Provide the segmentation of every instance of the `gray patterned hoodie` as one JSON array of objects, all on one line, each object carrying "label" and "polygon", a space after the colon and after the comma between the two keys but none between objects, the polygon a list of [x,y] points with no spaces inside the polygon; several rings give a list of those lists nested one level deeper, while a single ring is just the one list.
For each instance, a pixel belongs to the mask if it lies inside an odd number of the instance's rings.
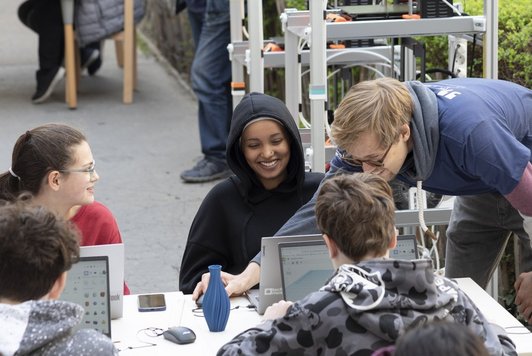
[{"label": "gray patterned hoodie", "polygon": [[515,346],[506,336],[498,334],[467,296],[451,280],[434,275],[431,260],[420,260],[410,261],[382,259],[365,261],[355,265],[342,265],[328,283],[318,291],[310,294],[290,307],[283,318],[265,322],[238,335],[219,350],[218,355],[258,355],[262,354],[313,355],[371,355],[374,350],[393,344],[399,336],[415,326],[435,320],[452,321],[467,325],[472,331],[483,339],[490,355],[516,355]]},{"label": "gray patterned hoodie", "polygon": [[40,355],[44,356],[79,355],[117,355],[117,352],[109,338],[95,330],[83,329],[73,332],[72,328],[81,322],[84,311],[81,306],[66,301],[29,301],[13,305],[0,303],[0,355],[4,356],[19,355]]}]

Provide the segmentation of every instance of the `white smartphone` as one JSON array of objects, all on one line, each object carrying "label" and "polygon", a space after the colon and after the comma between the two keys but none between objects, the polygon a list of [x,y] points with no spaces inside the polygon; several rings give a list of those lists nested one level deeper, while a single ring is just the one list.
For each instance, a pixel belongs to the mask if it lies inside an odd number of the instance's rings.
[{"label": "white smartphone", "polygon": [[162,311],[166,310],[166,306],[164,294],[147,294],[143,295],[138,295],[138,308],[139,312]]}]

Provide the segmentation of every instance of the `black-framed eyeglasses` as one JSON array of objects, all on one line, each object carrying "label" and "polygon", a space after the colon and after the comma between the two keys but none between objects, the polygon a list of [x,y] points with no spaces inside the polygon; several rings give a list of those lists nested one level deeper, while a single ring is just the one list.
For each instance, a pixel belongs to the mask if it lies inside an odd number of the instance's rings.
[{"label": "black-framed eyeglasses", "polygon": [[90,166],[86,168],[74,169],[63,170],[59,170],[59,172],[66,173],[89,173],[90,178],[92,179],[94,175],[95,171],[95,162],[94,160]]},{"label": "black-framed eyeglasses", "polygon": [[354,159],[351,155],[346,152],[348,151],[343,151],[342,154],[341,159],[346,163],[352,166],[357,167],[361,167],[364,163],[373,167],[378,168],[383,167],[384,165],[384,161],[386,158],[390,150],[393,145],[393,142],[387,149],[381,158],[377,160],[360,160]]}]

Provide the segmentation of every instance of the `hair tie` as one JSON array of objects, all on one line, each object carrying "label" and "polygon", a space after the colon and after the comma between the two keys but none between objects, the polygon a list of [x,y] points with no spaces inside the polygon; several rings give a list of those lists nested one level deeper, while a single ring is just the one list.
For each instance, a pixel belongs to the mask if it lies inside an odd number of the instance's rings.
[{"label": "hair tie", "polygon": [[24,135],[24,139],[23,142],[26,143],[29,141],[32,136],[31,132],[28,129]]},{"label": "hair tie", "polygon": [[11,167],[8,170],[11,176],[17,178],[20,182],[21,180],[21,179],[18,175],[17,176],[14,172]]}]

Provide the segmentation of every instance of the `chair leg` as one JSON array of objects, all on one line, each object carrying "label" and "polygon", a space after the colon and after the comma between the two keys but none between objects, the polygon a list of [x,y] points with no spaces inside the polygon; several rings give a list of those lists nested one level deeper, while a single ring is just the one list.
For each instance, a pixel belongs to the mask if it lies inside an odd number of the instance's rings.
[{"label": "chair leg", "polygon": [[136,41],[137,39],[136,28],[134,28],[134,41],[133,60],[133,69],[132,67],[133,75],[133,89],[137,89],[137,58]]},{"label": "chair leg", "polygon": [[70,109],[76,109],[77,105],[77,96],[75,52],[74,38],[73,25],[71,24],[64,24],[65,48],[65,55],[66,81],[66,92],[65,90],[66,101]]},{"label": "chair leg", "polygon": [[135,47],[135,40],[134,9],[134,5],[133,0],[125,0],[124,3],[124,65],[123,102],[128,104],[133,102],[134,76],[134,57],[136,48]]},{"label": "chair leg", "polygon": [[124,64],[124,31],[123,31],[121,32],[120,32],[114,36],[113,37],[115,44],[115,49],[117,65],[118,67],[123,68]]},{"label": "chair leg", "polygon": [[80,49],[76,40],[74,40],[74,51],[75,61],[76,77],[75,75],[76,81],[76,89],[80,87],[79,86],[81,78],[81,62]]}]

